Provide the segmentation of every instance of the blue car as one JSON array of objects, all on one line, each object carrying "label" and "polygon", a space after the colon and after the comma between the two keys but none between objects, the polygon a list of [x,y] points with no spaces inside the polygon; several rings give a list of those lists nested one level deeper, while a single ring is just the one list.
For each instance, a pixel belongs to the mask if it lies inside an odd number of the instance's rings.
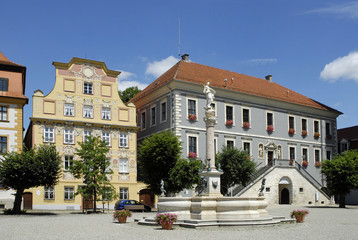
[{"label": "blue car", "polygon": [[120,200],[118,201],[117,201],[114,208],[115,210],[119,210],[126,209],[132,211],[140,211],[151,212],[151,207],[149,206],[147,206],[135,200]]}]

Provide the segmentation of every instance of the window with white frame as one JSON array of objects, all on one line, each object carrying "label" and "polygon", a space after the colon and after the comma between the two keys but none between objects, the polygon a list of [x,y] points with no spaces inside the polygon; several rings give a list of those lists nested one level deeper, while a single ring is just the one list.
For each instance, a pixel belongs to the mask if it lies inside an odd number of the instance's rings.
[{"label": "window with white frame", "polygon": [[85,82],[84,85],[84,91],[83,89],[84,94],[93,94],[93,85],[94,84],[90,83]]},{"label": "window with white frame", "polygon": [[101,140],[106,142],[108,146],[109,144],[110,146],[110,132],[104,131],[102,131],[102,136]]},{"label": "window with white frame", "polygon": [[[246,127],[249,127],[250,126],[250,109],[246,108],[243,108],[242,111],[242,119],[244,127],[246,124]],[[249,125],[247,125],[248,123]]]},{"label": "window with white frame", "polygon": [[226,113],[225,111],[226,115],[225,113],[226,118],[226,122],[231,121],[233,122],[234,118],[233,119],[234,115],[234,110],[233,106],[229,105],[226,105],[226,109],[225,107]]},{"label": "window with white frame", "polygon": [[188,139],[188,148],[190,154],[190,152],[197,153],[197,137],[195,136],[189,136]]},{"label": "window with white frame", "polygon": [[157,125],[156,124],[156,107],[151,107],[151,112],[150,110],[151,118],[150,125],[153,126]]},{"label": "window with white frame", "polygon": [[83,134],[84,140],[84,141],[88,141],[86,140],[92,135],[92,131],[88,130],[84,130]]},{"label": "window with white frame", "polygon": [[266,116],[267,120],[266,118],[267,122],[267,126],[272,126],[273,128],[273,113],[271,112],[267,112]]},{"label": "window with white frame", "polygon": [[291,161],[295,161],[295,154],[296,156],[295,151],[295,147],[289,147],[289,160]]},{"label": "window with white frame", "polygon": [[129,193],[128,188],[122,188],[121,186],[120,191],[120,200],[124,200],[129,199]]},{"label": "window with white frame", "polygon": [[319,122],[320,121],[314,120],[314,133],[320,133]]},{"label": "window with white frame", "polygon": [[196,100],[190,99],[188,99],[188,116],[191,115],[197,115],[196,110]]},{"label": "window with white frame", "polygon": [[71,155],[65,155],[64,158],[64,169],[65,171],[69,171],[71,166],[72,166],[73,162],[73,156]]},{"label": "window with white frame", "polygon": [[314,157],[315,155],[315,162],[320,162],[321,161],[320,158],[320,149],[315,149],[315,150],[314,153],[315,151]]},{"label": "window with white frame", "polygon": [[111,118],[111,110],[110,108],[102,107],[102,119],[105,120],[110,120]]},{"label": "window with white frame", "polygon": [[8,137],[2,136],[0,138],[0,154],[4,154],[7,153],[7,138]]},{"label": "window with white frame", "polygon": [[8,107],[6,106],[0,106],[0,121],[7,121],[8,119]]},{"label": "window with white frame", "polygon": [[141,114],[141,128],[142,130],[146,129],[146,113],[144,110]]},{"label": "window with white frame", "polygon": [[119,164],[119,172],[122,173],[128,173],[128,159],[120,159]]},{"label": "window with white frame", "polygon": [[309,162],[308,155],[308,148],[302,148],[302,161],[306,161]]},{"label": "window with white frame", "polygon": [[69,103],[65,103],[67,104],[64,104],[64,115],[67,116],[74,116],[74,104]]},{"label": "window with white frame", "polygon": [[233,148],[235,145],[235,141],[230,139],[228,139],[227,138],[226,143],[227,148]]},{"label": "window with white frame", "polygon": [[72,129],[65,129],[64,132],[64,143],[67,144],[74,144],[74,130]]},{"label": "window with white frame", "polygon": [[64,187],[64,199],[67,200],[74,200],[74,187]]},{"label": "window with white frame", "polygon": [[124,148],[128,147],[128,134],[126,133],[120,133],[119,136],[119,147],[124,147]]},{"label": "window with white frame", "polygon": [[52,142],[53,144],[54,140],[54,128],[52,127],[45,127],[44,130],[44,142]]},{"label": "window with white frame", "polygon": [[161,122],[165,122],[167,119],[167,102],[165,101],[163,102],[161,102]]},{"label": "window with white frame", "polygon": [[295,118],[293,116],[289,116],[289,129],[295,129]]},{"label": "window with white frame", "polygon": [[243,142],[243,150],[246,151],[250,156],[251,154],[251,143],[249,142]]},{"label": "window with white frame", "polygon": [[53,200],[55,199],[54,188],[52,187],[44,187],[44,199],[47,200]]},{"label": "window with white frame", "polygon": [[91,106],[85,105],[83,109],[83,117],[88,118],[93,118],[93,106]]}]

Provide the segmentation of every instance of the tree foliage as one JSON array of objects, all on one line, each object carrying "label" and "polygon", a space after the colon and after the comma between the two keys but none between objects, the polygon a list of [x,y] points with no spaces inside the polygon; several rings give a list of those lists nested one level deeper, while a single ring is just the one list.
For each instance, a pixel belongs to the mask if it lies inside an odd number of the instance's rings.
[{"label": "tree foliage", "polygon": [[118,91],[120,97],[123,102],[123,103],[127,103],[130,100],[137,94],[143,90],[138,89],[138,86],[127,87],[124,91]]},{"label": "tree foliage", "polygon": [[218,153],[216,157],[216,162],[220,164],[224,174],[221,175],[221,192],[224,196],[228,194],[228,189],[233,186],[237,184],[247,185],[251,179],[252,174],[255,172],[255,164],[250,157],[246,151],[240,150],[234,147],[228,147],[224,146],[222,149],[222,152]]},{"label": "tree foliage", "polygon": [[77,189],[76,194],[80,194],[83,198],[88,200],[93,199],[94,201],[94,210],[96,213],[96,203],[104,189],[113,191],[114,187],[113,189],[107,176],[113,174],[112,168],[109,168],[110,162],[106,155],[109,151],[109,147],[108,147],[106,142],[101,140],[99,137],[94,137],[90,136],[83,142],[78,142],[80,148],[76,149],[76,153],[81,159],[73,161],[69,171],[78,179],[83,178],[83,183],[86,185]]},{"label": "tree foliage", "polygon": [[[176,193],[185,188],[192,186],[196,182],[198,178],[197,174],[199,170],[196,161],[191,162],[186,160],[181,160],[181,143],[178,137],[169,131],[159,133],[155,134],[143,140],[138,149],[138,161],[143,180],[148,186],[148,187],[153,193],[158,195],[161,194],[161,180],[163,180],[167,194]],[[182,170],[186,169],[186,171]]]},{"label": "tree foliage", "polygon": [[33,149],[27,150],[25,149],[21,152],[11,152],[4,155],[4,159],[0,163],[0,181],[4,187],[14,188],[16,191],[13,213],[17,214],[21,212],[21,208],[22,196],[26,188],[27,189],[42,186],[48,187],[56,185],[61,173],[61,158],[54,145],[40,145]]},{"label": "tree foliage", "polygon": [[358,150],[348,150],[350,151],[345,151],[342,155],[338,155],[331,160],[327,160],[323,161],[321,171],[324,175],[326,177],[327,187],[331,195],[339,195],[339,207],[344,209],[345,205],[345,196],[349,193],[351,189],[358,187]]}]

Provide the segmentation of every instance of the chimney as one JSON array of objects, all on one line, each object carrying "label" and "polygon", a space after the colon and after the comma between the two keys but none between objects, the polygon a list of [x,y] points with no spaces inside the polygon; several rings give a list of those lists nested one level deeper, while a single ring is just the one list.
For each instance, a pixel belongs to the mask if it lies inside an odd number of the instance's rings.
[{"label": "chimney", "polygon": [[266,78],[265,79],[269,81],[270,82],[272,82],[272,75],[268,75],[264,77]]},{"label": "chimney", "polygon": [[183,61],[188,62],[189,60],[189,54],[184,54],[181,56]]}]

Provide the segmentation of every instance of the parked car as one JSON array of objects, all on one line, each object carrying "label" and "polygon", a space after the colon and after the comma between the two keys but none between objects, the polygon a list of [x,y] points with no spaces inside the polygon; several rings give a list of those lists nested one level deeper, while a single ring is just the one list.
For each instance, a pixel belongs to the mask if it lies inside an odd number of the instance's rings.
[{"label": "parked car", "polygon": [[151,207],[143,204],[135,200],[120,200],[116,202],[115,206],[115,210],[119,210],[126,209],[133,211],[140,211],[151,212]]}]

